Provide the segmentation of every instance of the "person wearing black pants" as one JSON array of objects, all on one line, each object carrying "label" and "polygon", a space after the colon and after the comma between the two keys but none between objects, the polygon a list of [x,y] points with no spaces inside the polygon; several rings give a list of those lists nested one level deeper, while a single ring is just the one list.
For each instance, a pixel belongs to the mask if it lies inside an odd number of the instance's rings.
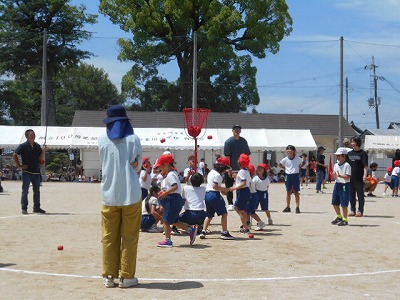
[{"label": "person wearing black pants", "polygon": [[[225,173],[225,185],[227,188],[232,187],[235,180],[233,174],[238,172],[240,169],[238,162],[239,156],[243,153],[249,155],[251,154],[248,144],[246,139],[240,136],[241,130],[242,129],[240,125],[234,125],[232,129],[233,135],[226,140],[224,146],[224,155],[230,159],[230,166],[232,170]],[[233,202],[233,193],[229,192],[227,195],[228,206],[227,211],[234,211]]]},{"label": "person wearing black pants", "polygon": [[[358,137],[352,137],[351,144],[353,149],[348,154],[348,161],[351,167],[350,192],[350,202],[351,210],[348,216],[362,217],[364,213],[364,206],[365,202],[364,191],[364,182],[367,178],[368,162],[368,157],[367,153],[361,149],[362,140]],[[358,203],[359,206],[356,214],[356,195],[357,193]]]}]

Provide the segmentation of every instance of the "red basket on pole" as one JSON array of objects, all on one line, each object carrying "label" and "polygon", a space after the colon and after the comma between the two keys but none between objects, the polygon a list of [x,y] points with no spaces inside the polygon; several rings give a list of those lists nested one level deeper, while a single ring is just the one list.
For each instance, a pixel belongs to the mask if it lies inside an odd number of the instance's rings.
[{"label": "red basket on pole", "polygon": [[204,124],[207,120],[208,115],[211,111],[210,109],[200,108],[184,108],[183,113],[184,111],[185,121],[185,126],[187,130],[188,135],[192,137],[195,141],[195,148],[194,150],[195,162],[194,162],[197,169],[197,138],[200,134]]}]

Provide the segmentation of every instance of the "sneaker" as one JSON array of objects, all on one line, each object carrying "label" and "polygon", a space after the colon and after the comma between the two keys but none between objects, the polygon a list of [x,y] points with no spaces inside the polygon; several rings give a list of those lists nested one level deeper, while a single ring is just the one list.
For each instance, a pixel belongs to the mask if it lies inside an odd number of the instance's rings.
[{"label": "sneaker", "polygon": [[190,240],[190,244],[191,246],[194,242],[196,238],[197,234],[198,226],[196,225],[189,227],[191,229],[189,233]]},{"label": "sneaker", "polygon": [[22,213],[23,215],[27,215],[28,213],[29,212],[25,209],[22,209]]},{"label": "sneaker", "polygon": [[33,209],[33,213],[37,213],[44,214],[47,212],[45,211],[44,210],[40,208],[35,208],[37,209]]},{"label": "sneaker", "polygon": [[347,215],[351,217],[353,216],[356,216],[356,213],[353,211],[352,211]]},{"label": "sneaker", "polygon": [[171,230],[171,234],[176,235],[180,235],[181,234],[179,230],[178,230],[176,226],[172,226]]},{"label": "sneaker", "polygon": [[306,188],[309,189],[311,188],[307,185]]},{"label": "sneaker", "polygon": [[344,219],[340,218],[337,217],[336,219],[331,222],[332,225],[336,225],[342,221]]},{"label": "sneaker", "polygon": [[234,211],[234,206],[232,205],[228,205],[227,210],[228,211]]},{"label": "sneaker", "polygon": [[250,230],[248,229],[242,229],[244,228],[240,229],[239,233],[240,232],[242,234],[246,234],[250,233]]},{"label": "sneaker", "polygon": [[283,211],[284,212],[291,212],[291,211],[290,207],[286,207]]},{"label": "sneaker", "polygon": [[358,211],[355,216],[358,217],[363,217],[363,213],[362,213]]},{"label": "sneaker", "polygon": [[257,227],[253,230],[258,231],[262,231],[263,229],[266,225],[266,223],[262,221],[260,221],[257,225]]},{"label": "sneaker", "polygon": [[273,221],[270,217],[268,220],[268,225],[273,225]]},{"label": "sneaker", "polygon": [[386,195],[385,191],[382,195],[384,198]]},{"label": "sneaker", "polygon": [[301,213],[299,207],[296,207],[296,214],[300,214]]},{"label": "sneaker", "polygon": [[159,228],[155,225],[154,225],[147,230],[146,231],[150,233],[160,233],[162,229]]},{"label": "sneaker", "polygon": [[221,233],[221,234],[220,238],[224,240],[233,240],[236,238],[234,237],[231,235],[230,235],[229,231],[228,231]]},{"label": "sneaker", "polygon": [[342,220],[336,225],[341,226],[347,226],[348,224],[348,222],[344,220]]},{"label": "sneaker", "polygon": [[104,284],[107,288],[111,288],[116,286],[116,283],[114,281],[114,277],[110,275],[109,275],[105,277],[104,280]]},{"label": "sneaker", "polygon": [[301,186],[300,189],[303,189],[303,186]]},{"label": "sneaker", "polygon": [[165,239],[165,240],[158,243],[157,246],[158,247],[162,247],[169,248],[173,247],[173,244],[171,240],[169,239]]},{"label": "sneaker", "polygon": [[203,232],[202,230],[199,236],[200,239],[206,239],[206,233],[203,229]]},{"label": "sneaker", "polygon": [[138,279],[135,277],[131,279],[126,279],[121,277],[119,280],[119,288],[127,288],[138,285]]},{"label": "sneaker", "polygon": [[377,196],[371,193],[369,193],[368,192],[367,197],[375,197]]}]

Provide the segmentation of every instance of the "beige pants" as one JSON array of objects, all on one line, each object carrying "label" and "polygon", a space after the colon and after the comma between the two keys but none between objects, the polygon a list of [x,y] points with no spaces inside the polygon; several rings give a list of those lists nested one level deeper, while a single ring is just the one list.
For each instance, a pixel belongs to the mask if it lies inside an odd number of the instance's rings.
[{"label": "beige pants", "polygon": [[103,277],[110,275],[116,278],[121,277],[128,279],[135,277],[137,253],[140,226],[141,224],[141,208],[142,204],[140,201],[139,203],[127,206],[102,206],[101,216],[102,214],[102,235],[103,257]]}]

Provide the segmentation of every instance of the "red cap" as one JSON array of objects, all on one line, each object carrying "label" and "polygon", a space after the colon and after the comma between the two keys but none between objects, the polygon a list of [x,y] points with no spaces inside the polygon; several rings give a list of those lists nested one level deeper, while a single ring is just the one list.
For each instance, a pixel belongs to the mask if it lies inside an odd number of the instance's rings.
[{"label": "red cap", "polygon": [[400,165],[400,160],[395,160],[394,162],[394,166],[397,167],[399,167]]},{"label": "red cap", "polygon": [[157,163],[155,166],[156,169],[160,167],[161,165],[168,164],[174,162],[174,157],[170,154],[166,154],[162,155],[158,158]]},{"label": "red cap", "polygon": [[227,157],[220,157],[217,159],[217,163],[220,164],[228,166],[230,166],[230,159]]},{"label": "red cap", "polygon": [[254,176],[256,172],[255,167],[253,164],[249,164],[248,166],[248,170],[249,170],[251,176]]},{"label": "red cap", "polygon": [[388,167],[387,170],[387,172],[392,172],[393,168],[392,170],[392,167]]},{"label": "red cap", "polygon": [[238,161],[241,166],[241,167],[246,168],[250,163],[250,159],[249,155],[242,153],[239,157]]},{"label": "red cap", "polygon": [[268,165],[264,163],[261,163],[261,165],[260,163],[258,167],[264,168],[266,172],[267,170],[268,172]]},{"label": "red cap", "polygon": [[150,157],[142,157],[142,164],[145,163],[145,162],[150,160]]}]

